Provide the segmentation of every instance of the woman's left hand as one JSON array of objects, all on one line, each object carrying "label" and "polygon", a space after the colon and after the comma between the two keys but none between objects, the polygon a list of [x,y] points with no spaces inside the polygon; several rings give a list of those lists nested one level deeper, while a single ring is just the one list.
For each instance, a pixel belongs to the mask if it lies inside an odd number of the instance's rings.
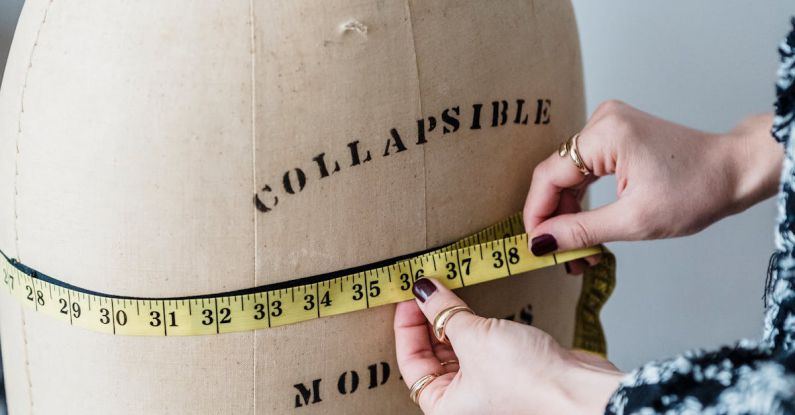
[{"label": "woman's left hand", "polygon": [[[420,394],[418,403],[425,414],[579,414],[601,414],[623,375],[607,360],[587,352],[570,351],[559,345],[551,336],[536,328],[506,320],[480,317],[466,312],[455,313],[446,324],[445,333],[452,345],[448,346],[437,341],[429,330],[427,322],[433,320],[437,314],[452,306],[465,306],[463,301],[437,281],[430,278],[424,278],[416,281],[413,291],[418,300],[398,304],[394,322],[398,365],[403,378],[409,387],[425,375],[439,374]],[[440,364],[456,359],[458,363]]]}]

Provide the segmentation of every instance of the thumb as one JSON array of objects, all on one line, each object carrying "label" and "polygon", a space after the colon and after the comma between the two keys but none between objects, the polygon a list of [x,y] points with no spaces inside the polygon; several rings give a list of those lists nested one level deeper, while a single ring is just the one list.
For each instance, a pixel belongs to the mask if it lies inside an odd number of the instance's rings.
[{"label": "thumb", "polygon": [[[437,317],[444,311],[456,307],[468,308],[465,302],[438,280],[426,277],[417,280],[414,284],[413,291],[420,309],[432,327]],[[467,312],[458,312],[446,319],[444,334],[460,358],[462,354],[466,354],[478,337],[480,324],[485,319],[476,315],[471,310]],[[463,361],[459,364],[463,367],[467,363]]]},{"label": "thumb", "polygon": [[627,215],[631,210],[627,209],[625,199],[620,199],[614,203],[592,210],[552,217],[539,224],[530,232],[531,246],[532,253],[537,256],[548,254],[557,251],[564,251],[588,247],[607,242],[631,239],[632,229],[632,224]]}]

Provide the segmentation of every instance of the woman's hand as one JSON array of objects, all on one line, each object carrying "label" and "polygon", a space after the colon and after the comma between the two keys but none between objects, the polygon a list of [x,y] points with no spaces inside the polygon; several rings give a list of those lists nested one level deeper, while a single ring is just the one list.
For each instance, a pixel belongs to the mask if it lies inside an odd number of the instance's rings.
[{"label": "woman's hand", "polygon": [[[547,334],[533,327],[505,320],[483,318],[464,312],[455,313],[448,321],[445,333],[453,346],[441,344],[430,334],[427,322],[433,320],[437,314],[448,307],[465,305],[461,299],[435,280],[426,277],[415,282],[414,293],[418,300],[398,304],[395,319],[395,331],[398,366],[404,380],[409,387],[422,377],[429,374],[440,374],[419,395],[419,406],[427,414],[600,414],[623,375],[608,361],[587,352],[573,352],[563,348]],[[449,360],[458,360],[458,364],[440,365]]]},{"label": "woman's hand", "polygon": [[[600,105],[580,134],[578,141],[579,153],[593,175],[583,176],[571,159],[554,154],[536,167],[524,210],[524,220],[531,237],[531,249],[537,256],[554,251],[574,249],[611,241],[667,238],[692,234],[726,216],[742,211],[776,192],[783,154],[782,148],[770,135],[772,115],[752,117],[728,134],[709,134],[684,127],[655,117],[620,102],[610,101]],[[580,212],[580,200],[587,186],[599,176],[617,175],[617,201],[606,206],[586,212]]]}]

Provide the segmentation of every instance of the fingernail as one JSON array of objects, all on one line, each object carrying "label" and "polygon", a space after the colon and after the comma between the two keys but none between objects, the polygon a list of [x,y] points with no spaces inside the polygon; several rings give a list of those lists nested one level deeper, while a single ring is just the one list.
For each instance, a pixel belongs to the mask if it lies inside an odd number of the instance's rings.
[{"label": "fingernail", "polygon": [[564,267],[567,273],[570,274],[571,274],[571,270],[570,266],[568,262],[566,262],[565,264],[564,262]]},{"label": "fingernail", "polygon": [[556,240],[552,235],[548,234],[543,234],[532,239],[531,244],[531,249],[532,253],[536,256],[541,256],[557,250],[558,246]]},{"label": "fingernail", "polygon": [[431,281],[426,278],[421,278],[416,281],[412,290],[414,296],[424,303],[437,289],[435,285]]}]

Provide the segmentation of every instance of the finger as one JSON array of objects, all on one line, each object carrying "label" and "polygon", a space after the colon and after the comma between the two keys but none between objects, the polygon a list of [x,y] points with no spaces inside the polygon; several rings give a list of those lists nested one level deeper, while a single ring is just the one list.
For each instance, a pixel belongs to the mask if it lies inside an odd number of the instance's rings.
[{"label": "finger", "polygon": [[408,301],[397,304],[394,325],[396,344],[396,354],[399,370],[408,389],[421,378],[430,374],[443,374],[427,385],[420,395],[419,400],[420,406],[424,413],[429,413],[441,397],[454,376],[442,367],[431,345],[431,341],[427,331],[427,320],[414,301]]},{"label": "finger", "polygon": [[[575,190],[567,189],[562,191],[558,207],[553,216],[557,216],[563,214],[580,213],[581,209],[580,201],[582,192],[577,191]],[[581,275],[588,266],[588,264],[585,260],[578,259],[563,264],[567,273],[571,275]]]},{"label": "finger", "polygon": [[[556,151],[537,166],[534,170],[530,188],[523,212],[526,230],[530,231],[543,221],[552,216],[558,208],[562,191],[568,189],[577,189],[581,191],[596,179],[597,175],[584,176],[576,166],[568,155],[561,157]],[[585,136],[585,131],[578,140],[578,148],[580,155],[590,154],[598,158],[603,152],[593,151],[594,139]],[[593,166],[596,161],[586,160],[586,166]],[[613,172],[599,172],[599,175],[610,174]]]},{"label": "finger", "polygon": [[581,202],[581,194],[585,192],[578,189],[565,189],[560,192],[560,197],[557,208],[551,216],[556,216],[569,213],[577,213],[582,211]]},{"label": "finger", "polygon": [[535,255],[542,255],[557,251],[563,251],[588,247],[607,242],[633,239],[634,225],[630,221],[626,212],[632,211],[626,199],[620,199],[615,202],[594,210],[556,216],[548,219],[537,225],[530,234],[531,250]]},{"label": "finger", "polygon": [[401,374],[409,387],[421,377],[433,373],[440,373],[442,368],[433,350],[427,327],[427,320],[414,301],[408,301],[397,304],[394,323],[397,362]]},{"label": "finger", "polygon": [[[433,278],[421,278],[415,282],[413,290],[420,309],[429,322],[433,322],[437,315],[445,309],[456,306],[466,306],[463,300]],[[467,353],[474,343],[477,325],[483,319],[468,312],[457,312],[446,321],[445,333],[453,348],[460,358]],[[461,362],[462,366],[466,364],[465,360]]]},{"label": "finger", "polygon": [[597,255],[592,255],[584,258],[584,259],[587,263],[590,266],[594,266],[598,264],[601,260],[601,254],[595,254]]},{"label": "finger", "polygon": [[[457,356],[452,348],[449,344],[440,342],[436,337],[430,324],[427,324],[427,330],[428,338],[431,339],[432,349],[444,371],[449,372],[454,372],[458,370],[458,364],[450,365],[449,362],[458,360]],[[444,363],[448,361],[448,365]],[[423,314],[423,319],[425,318]]]},{"label": "finger", "polygon": [[580,275],[588,268],[589,264],[583,259],[579,259],[564,263],[564,264],[567,273],[571,275]]},{"label": "finger", "polygon": [[538,165],[534,170],[530,187],[523,211],[524,222],[526,230],[531,230],[546,219],[552,216],[559,207],[562,192],[567,189],[572,189],[585,183],[586,177],[581,174],[567,158],[562,158],[557,154],[553,154]]},{"label": "finger", "polygon": [[450,346],[442,343],[438,343],[433,346],[434,355],[435,354],[438,361],[439,361],[443,371],[448,373],[455,372],[459,371],[459,364],[457,363],[458,357]]}]

